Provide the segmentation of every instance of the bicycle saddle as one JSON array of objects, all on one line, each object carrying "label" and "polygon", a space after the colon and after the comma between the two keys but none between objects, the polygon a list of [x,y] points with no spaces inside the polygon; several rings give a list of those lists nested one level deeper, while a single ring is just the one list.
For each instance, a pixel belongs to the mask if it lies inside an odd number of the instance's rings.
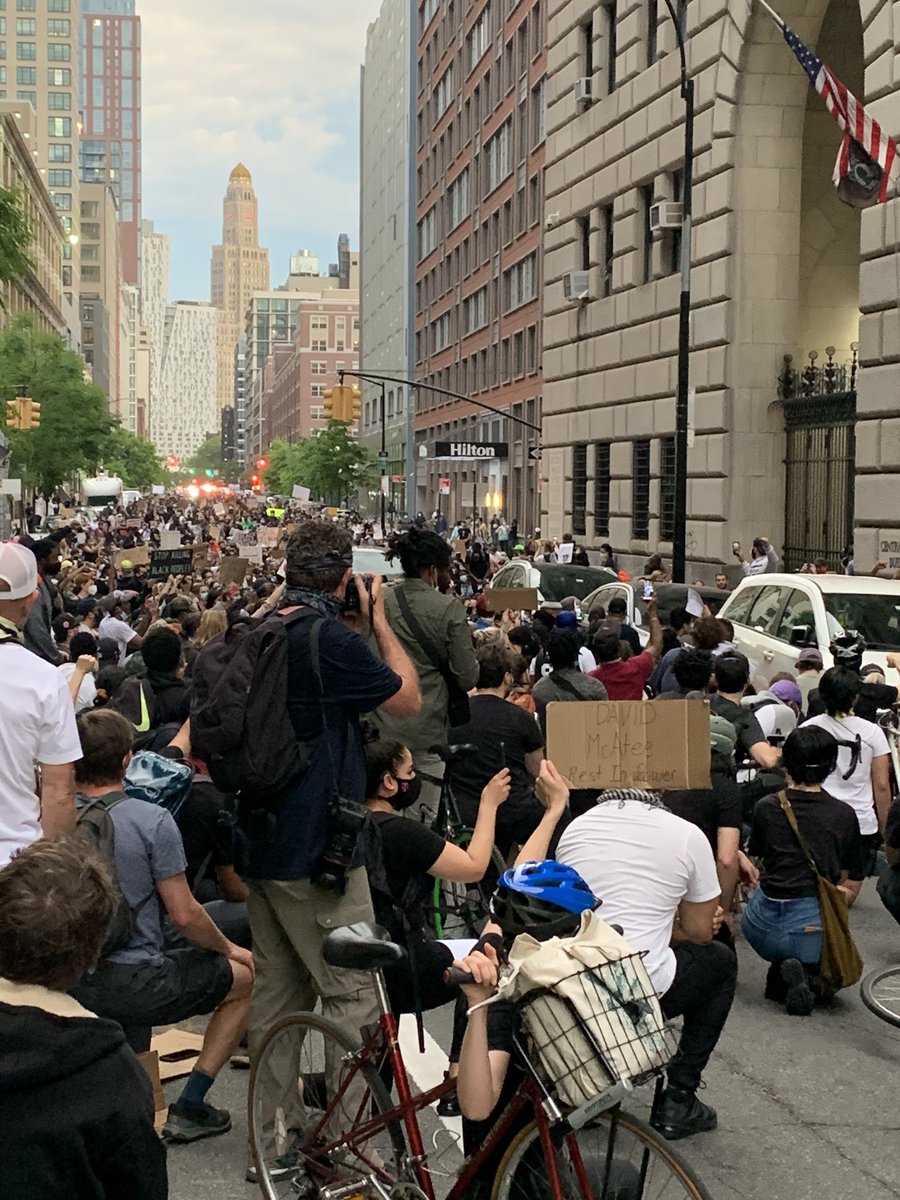
[{"label": "bicycle saddle", "polygon": [[323,959],[333,967],[373,971],[401,961],[407,956],[405,950],[391,940],[387,930],[374,923],[363,922],[337,928],[327,935],[323,943]]}]

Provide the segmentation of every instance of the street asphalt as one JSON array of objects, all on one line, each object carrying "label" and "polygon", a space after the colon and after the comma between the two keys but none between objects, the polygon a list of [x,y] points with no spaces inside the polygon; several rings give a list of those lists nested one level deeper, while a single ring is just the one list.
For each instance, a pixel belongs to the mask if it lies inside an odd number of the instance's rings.
[{"label": "street asphalt", "polygon": [[[900,1194],[900,1031],[881,1022],[863,1007],[856,988],[841,994],[832,1006],[805,1018],[790,1017],[762,996],[765,966],[745,943],[739,942],[740,972],[736,1002],[709,1069],[703,1099],[717,1107],[719,1129],[679,1143],[677,1147],[701,1177],[715,1200],[821,1200],[826,1196],[849,1200],[895,1200]],[[170,1200],[252,1200],[258,1189],[245,1183],[247,1072],[226,1068],[211,1093],[211,1102],[231,1109],[234,1127],[228,1135],[187,1146],[169,1147]],[[868,970],[900,961],[900,929],[882,908],[871,879],[851,916],[854,931]],[[434,1044],[427,1065],[408,1054],[407,1067],[424,1087],[441,1067]],[[427,1018],[427,1029],[438,1046],[449,1045],[450,1014],[444,1010]],[[425,1124],[426,1144],[442,1126],[429,1112]],[[460,1161],[452,1148],[439,1165],[450,1170]],[[178,1092],[177,1083],[167,1088],[170,1100]],[[438,1138],[443,1148],[450,1137]]]}]

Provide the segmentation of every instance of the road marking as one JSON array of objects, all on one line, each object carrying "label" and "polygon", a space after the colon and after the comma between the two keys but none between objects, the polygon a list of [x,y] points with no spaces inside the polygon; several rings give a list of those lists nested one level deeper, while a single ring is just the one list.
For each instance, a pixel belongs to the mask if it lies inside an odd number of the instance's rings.
[{"label": "road marking", "polygon": [[[402,1054],[408,1072],[421,1092],[425,1092],[442,1083],[447,1065],[447,1055],[425,1028],[424,1035],[425,1054],[420,1053],[415,1017],[412,1013],[400,1017],[399,1040]],[[461,1153],[462,1141],[462,1120],[458,1117],[441,1117],[432,1109],[440,1122],[455,1138]]]}]

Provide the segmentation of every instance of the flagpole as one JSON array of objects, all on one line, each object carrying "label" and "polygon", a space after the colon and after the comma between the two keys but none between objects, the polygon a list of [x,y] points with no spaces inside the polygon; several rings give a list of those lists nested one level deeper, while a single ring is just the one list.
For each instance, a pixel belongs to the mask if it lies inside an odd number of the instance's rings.
[{"label": "flagpole", "polygon": [[785,27],[785,23],[774,9],[764,0],[758,0],[761,5],[769,14],[782,31]]}]

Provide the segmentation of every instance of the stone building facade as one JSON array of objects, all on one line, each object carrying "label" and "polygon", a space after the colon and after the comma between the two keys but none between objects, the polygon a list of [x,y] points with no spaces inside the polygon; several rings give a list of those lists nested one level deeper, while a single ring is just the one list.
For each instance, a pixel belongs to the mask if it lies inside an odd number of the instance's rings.
[{"label": "stone building facade", "polygon": [[[817,551],[836,563],[843,541],[853,540],[859,567],[900,555],[900,310],[900,199],[860,212],[839,202],[830,180],[841,134],[778,30],[761,6],[728,0],[684,0],[675,7],[687,38],[687,62],[696,90],[692,260],[691,413],[688,459],[688,574],[708,578],[720,564],[733,564],[732,543],[767,534],[792,568]],[[653,228],[651,209],[656,202],[679,199],[684,115],[674,28],[665,5],[654,0],[550,0],[548,17],[547,158],[545,185],[542,526],[557,535],[570,528],[590,547],[610,540],[626,567],[642,564],[649,552],[671,553],[678,310],[678,229]],[[879,0],[780,0],[781,16],[894,135],[900,134],[900,60],[896,52],[900,5]],[[583,299],[564,297],[565,276],[584,267],[589,275]]]}]

